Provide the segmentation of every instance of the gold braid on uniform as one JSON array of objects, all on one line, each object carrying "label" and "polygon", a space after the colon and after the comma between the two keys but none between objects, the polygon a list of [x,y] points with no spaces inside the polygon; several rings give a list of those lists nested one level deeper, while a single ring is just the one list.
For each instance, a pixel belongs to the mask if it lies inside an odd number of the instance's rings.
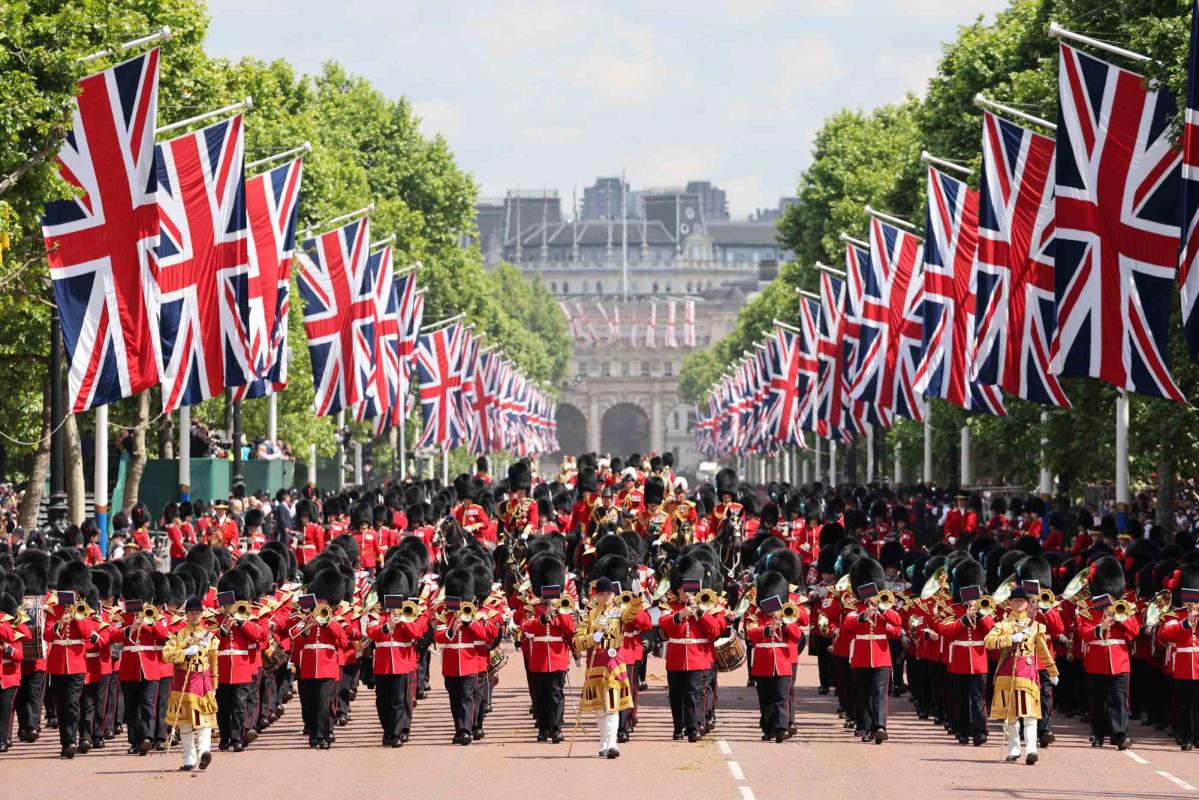
[{"label": "gold braid on uniform", "polygon": [[[999,622],[987,633],[984,642],[985,649],[1002,651],[995,675],[990,719],[1012,721],[1026,717],[1041,718],[1041,697],[1039,684],[1036,679],[1038,658],[1047,665],[1046,669],[1051,677],[1057,676],[1058,671],[1047,641],[1045,626],[1038,622],[1030,621],[1026,614],[1016,618],[1010,616]],[[1012,636],[1020,631],[1028,634],[1023,640],[1013,643]],[[1031,668],[1020,669],[1020,663],[1028,658],[1032,659]]]},{"label": "gold braid on uniform", "polygon": [[[163,659],[176,667],[176,674],[181,667],[185,673],[182,685],[174,674],[168,700],[166,722],[168,726],[216,727],[217,702],[215,696],[215,690],[218,680],[218,659],[219,641],[215,632],[207,629],[204,623],[194,626],[188,625],[173,634],[163,646]],[[209,673],[212,679],[206,691],[201,691],[201,681],[196,679],[204,673]],[[199,652],[190,656],[186,655],[187,648],[194,644],[200,647]]]},{"label": "gold braid on uniform", "polygon": [[[614,713],[634,708],[626,664],[607,654],[607,650],[619,650],[623,644],[624,625],[639,614],[642,607],[640,597],[635,597],[621,608],[615,604],[602,608],[593,603],[589,607],[575,634],[574,645],[576,652],[589,651],[589,663],[583,688],[579,711]],[[599,643],[594,641],[594,635],[599,631],[604,635]]]}]

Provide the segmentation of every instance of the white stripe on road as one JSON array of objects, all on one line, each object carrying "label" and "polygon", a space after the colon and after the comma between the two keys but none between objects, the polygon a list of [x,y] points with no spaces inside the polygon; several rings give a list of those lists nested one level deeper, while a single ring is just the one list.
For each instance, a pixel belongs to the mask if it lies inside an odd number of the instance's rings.
[{"label": "white stripe on road", "polygon": [[723,755],[728,756],[732,754],[730,746],[726,740],[718,740],[717,744],[720,751]]},{"label": "white stripe on road", "polygon": [[755,800],[754,794],[752,790],[747,786],[740,786],[740,792],[743,800]]},{"label": "white stripe on road", "polygon": [[745,776],[738,762],[734,761],[726,761],[727,764],[734,779],[738,781],[745,781]]},{"label": "white stripe on road", "polygon": [[1131,750],[1125,750],[1124,754],[1139,764],[1144,765],[1148,765],[1149,762]]},{"label": "white stripe on road", "polygon": [[1174,783],[1184,790],[1191,791],[1199,791],[1194,787],[1169,773],[1161,770],[1155,770],[1158,774]]}]

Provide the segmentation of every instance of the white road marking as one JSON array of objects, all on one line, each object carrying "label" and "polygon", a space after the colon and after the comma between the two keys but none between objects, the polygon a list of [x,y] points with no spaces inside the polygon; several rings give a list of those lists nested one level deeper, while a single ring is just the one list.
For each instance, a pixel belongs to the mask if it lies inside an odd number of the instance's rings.
[{"label": "white road marking", "polygon": [[753,791],[747,786],[740,786],[740,792],[743,800],[756,800]]},{"label": "white road marking", "polygon": [[1149,762],[1131,750],[1125,750],[1124,754],[1139,764],[1148,766]]},{"label": "white road marking", "polygon": [[1174,783],[1184,790],[1191,791],[1199,791],[1194,787],[1169,773],[1161,770],[1156,770],[1157,774],[1158,774]]},{"label": "white road marking", "polygon": [[734,779],[738,781],[745,781],[745,776],[738,762],[734,761],[726,761],[727,764]]},{"label": "white road marking", "polygon": [[723,755],[728,756],[732,754],[731,748],[726,740],[718,740],[717,744],[720,751]]}]

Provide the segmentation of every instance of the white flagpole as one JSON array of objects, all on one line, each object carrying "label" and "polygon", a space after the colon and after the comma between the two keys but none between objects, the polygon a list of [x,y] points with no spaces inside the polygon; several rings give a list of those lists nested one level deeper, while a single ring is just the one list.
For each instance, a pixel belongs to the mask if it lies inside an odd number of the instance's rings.
[{"label": "white flagpole", "polygon": [[1026,113],[989,99],[979,93],[974,96],[974,103],[977,107],[1006,114],[1014,118],[1046,128],[1053,131],[1057,130],[1056,124],[1049,121]]},{"label": "white flagpole", "polygon": [[1116,401],[1116,433],[1115,498],[1116,502],[1126,504],[1130,502],[1129,474],[1129,431],[1130,403],[1128,394],[1126,390],[1119,390]]},{"label": "white flagpole", "polygon": [[344,448],[342,444],[342,431],[345,427],[345,420],[346,414],[344,408],[337,412],[337,454],[336,458],[337,468],[337,486],[339,491],[345,489],[344,454]]},{"label": "white flagpole", "polygon": [[163,126],[156,129],[156,135],[160,135],[189,125],[198,122],[243,111],[247,111],[253,109],[253,99],[247,96],[244,100],[221,108]]},{"label": "white flagpole", "polygon": [[268,415],[268,439],[273,443],[277,443],[278,435],[278,393],[272,390],[269,396]]},{"label": "white flagpole", "polygon": [[932,431],[930,423],[931,421],[931,405],[926,412],[925,422],[923,428],[923,454],[922,481],[926,484],[932,483]]},{"label": "white flagpole", "polygon": [[[1048,497],[1052,492],[1052,477],[1050,471],[1046,465],[1042,464],[1040,471],[1038,491],[1042,497]],[[1048,441],[1047,433],[1048,419],[1048,411],[1042,411],[1040,419],[1042,428],[1040,444],[1040,458],[1044,460]]]},{"label": "white flagpole", "polygon": [[190,416],[190,406],[183,405],[179,407],[178,438],[178,493],[180,501],[190,499],[190,429],[191,425]]},{"label": "white flagpole", "polygon": [[967,426],[962,426],[960,433],[960,468],[961,486],[964,488],[973,484],[971,466],[971,429]]},{"label": "white flagpole", "polygon": [[125,52],[143,46],[165,41],[169,41],[173,36],[169,26],[163,26],[158,31],[136,39],[118,45],[115,50],[103,50],[78,59],[78,63],[88,63],[112,55],[116,52]]},{"label": "white flagpole", "polygon": [[317,453],[317,447],[315,443],[310,445],[309,450],[308,480],[309,484],[316,488],[318,484]]},{"label": "white flagpole", "polygon": [[244,166],[247,172],[260,166],[287,158],[292,156],[310,152],[312,148],[310,142],[305,142],[303,145],[269,156],[248,163]]},{"label": "white flagpole", "polygon": [[829,486],[837,486],[837,442],[831,438],[829,441],[829,459],[828,472]]},{"label": "white flagpole", "polygon": [[897,486],[902,485],[903,479],[901,454],[902,456],[902,449],[901,444],[897,441],[894,447],[894,462],[893,483]]},{"label": "white flagpole", "polygon": [[868,484],[873,481],[875,472],[875,450],[874,446],[875,438],[873,425],[867,423],[866,428],[866,455],[867,453],[866,479],[865,483]]},{"label": "white flagpole", "polygon": [[94,458],[94,470],[93,491],[95,520],[100,531],[102,552],[107,553],[109,500],[108,489],[108,405],[102,405],[95,408]]}]

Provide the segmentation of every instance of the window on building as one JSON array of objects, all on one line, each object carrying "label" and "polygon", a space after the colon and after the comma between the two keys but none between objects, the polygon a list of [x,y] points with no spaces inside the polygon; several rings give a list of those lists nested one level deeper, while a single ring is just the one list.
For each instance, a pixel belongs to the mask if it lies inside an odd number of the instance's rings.
[{"label": "window on building", "polygon": [[596,281],[596,288],[595,290],[597,294],[603,294],[603,285],[602,281]]},{"label": "window on building", "polygon": [[672,413],[672,429],[676,431],[680,428],[680,420],[679,413],[676,411]]},{"label": "window on building", "polygon": [[564,281],[562,284],[562,293],[565,295],[570,293],[568,282]]},{"label": "window on building", "polygon": [[551,292],[556,295],[558,292],[558,286],[556,282],[552,282],[551,285]]},{"label": "window on building", "polygon": [[659,290],[659,285],[657,281],[652,282],[652,293],[656,294]]},{"label": "window on building", "polygon": [[621,367],[621,371],[622,377],[631,377],[632,365],[628,362],[622,362]]},{"label": "window on building", "polygon": [[642,361],[641,364],[641,377],[650,377],[650,361]]},{"label": "window on building", "polygon": [[672,361],[668,360],[664,362],[664,376],[668,377],[672,377],[674,373],[674,366]]},{"label": "window on building", "polygon": [[611,373],[611,364],[606,361],[601,362],[601,377],[609,377]]},{"label": "window on building", "polygon": [[665,285],[665,290],[668,295],[671,291],[672,293],[672,283],[671,281],[667,281]]}]

